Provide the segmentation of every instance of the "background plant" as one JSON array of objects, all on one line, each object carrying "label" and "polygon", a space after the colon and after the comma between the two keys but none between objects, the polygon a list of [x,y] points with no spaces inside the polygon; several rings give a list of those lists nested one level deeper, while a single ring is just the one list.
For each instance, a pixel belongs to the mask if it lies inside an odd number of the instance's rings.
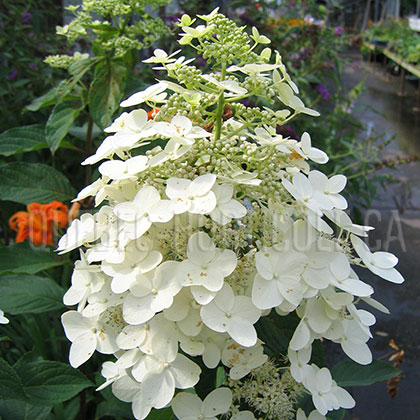
[{"label": "background plant", "polygon": [[[16,33],[13,43],[7,38],[3,40],[4,57],[2,71],[11,70],[10,63],[24,67],[34,61],[38,68],[29,77],[18,67],[19,80],[7,80],[8,93],[4,98],[14,98],[3,106],[4,114],[12,116],[3,126],[8,128],[18,121],[21,125],[4,131],[0,136],[0,216],[1,220],[0,285],[4,299],[0,304],[14,321],[8,324],[3,331],[0,352],[5,381],[1,387],[0,417],[18,419],[82,419],[131,417],[130,410],[105,391],[101,394],[86,393],[84,389],[93,387],[100,361],[94,360],[84,371],[87,376],[67,367],[67,346],[58,318],[63,309],[62,297],[70,279],[74,257],[58,257],[47,243],[57,240],[63,225],[50,220],[46,210],[57,200],[67,203],[75,196],[77,190],[91,180],[91,169],[79,171],[79,163],[96,148],[95,139],[118,111],[122,97],[144,85],[148,75],[137,68],[140,58],[140,50],[146,48],[169,31],[160,18],[152,17],[145,12],[146,3],[126,1],[86,1],[78,8],[70,8],[75,17],[68,26],[58,28],[59,36],[52,36],[55,26],[61,23],[61,9],[44,5],[52,14],[39,14],[33,3],[13,4],[4,14],[8,31],[13,28]],[[14,234],[9,227],[9,220],[15,213],[20,215],[13,225],[22,237],[29,236],[23,243],[13,243]],[[45,27],[49,28],[54,45],[61,45],[55,50],[37,41],[36,35],[48,40]],[[41,94],[47,87],[51,90],[29,103],[34,96]],[[50,67],[40,61],[49,53],[54,53],[46,60]],[[45,244],[34,247],[32,242]],[[24,206],[28,206],[28,213],[24,214]],[[156,7],[167,2],[153,3]],[[26,104],[25,114],[20,113]],[[35,59],[31,50],[36,49]]]}]

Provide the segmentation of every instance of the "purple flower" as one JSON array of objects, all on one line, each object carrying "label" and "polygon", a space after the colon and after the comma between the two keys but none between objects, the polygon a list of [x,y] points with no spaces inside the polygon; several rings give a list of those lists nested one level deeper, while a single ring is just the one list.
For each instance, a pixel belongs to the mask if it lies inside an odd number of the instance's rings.
[{"label": "purple flower", "polygon": [[343,34],[344,30],[345,29],[341,26],[339,26],[335,28],[334,33],[335,35],[339,36]]},{"label": "purple flower", "polygon": [[245,12],[239,15],[238,16],[239,19],[246,23],[250,25],[256,25],[256,21]]},{"label": "purple flower", "polygon": [[21,16],[21,21],[22,25],[28,25],[30,24],[32,19],[32,15],[31,13],[26,11]]},{"label": "purple flower", "polygon": [[198,56],[197,60],[196,61],[197,66],[199,67],[203,67],[207,64],[207,60],[202,57],[203,56]]},{"label": "purple flower", "polygon": [[36,63],[32,62],[30,64],[29,62],[29,66],[32,70],[36,70],[38,69]]},{"label": "purple flower", "polygon": [[179,16],[177,15],[167,15],[169,16],[164,16],[163,19],[168,25],[170,29],[175,29],[175,23],[179,20]]},{"label": "purple flower", "polygon": [[8,80],[13,81],[17,80],[18,76],[18,71],[15,69],[7,76]]},{"label": "purple flower", "polygon": [[317,84],[315,87],[315,88],[320,95],[322,99],[327,100],[331,97],[331,95],[328,89],[325,85],[321,84]]},{"label": "purple flower", "polygon": [[276,128],[276,133],[281,135],[284,137],[289,137],[293,139],[298,139],[299,137],[295,131],[291,126],[287,125],[279,126],[278,124]]}]

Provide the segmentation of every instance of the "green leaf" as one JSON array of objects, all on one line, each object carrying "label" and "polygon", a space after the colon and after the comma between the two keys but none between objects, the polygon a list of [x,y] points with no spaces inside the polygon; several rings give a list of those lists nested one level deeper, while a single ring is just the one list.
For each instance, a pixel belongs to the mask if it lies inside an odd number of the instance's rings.
[{"label": "green leaf", "polygon": [[327,413],[327,420],[340,420],[344,419],[346,412],[346,410],[344,409],[341,409],[337,410],[331,411]]},{"label": "green leaf", "polygon": [[394,367],[388,363],[383,361],[375,360],[369,365],[362,365],[350,360],[341,362],[334,366],[331,371],[334,379],[338,385],[343,387],[350,386],[368,386],[378,382],[386,381],[400,374],[400,370]]},{"label": "green leaf", "polygon": [[265,342],[265,352],[270,356],[277,356],[280,354],[287,354],[289,343],[299,322],[297,316],[290,314],[286,316],[281,316],[273,311],[269,315],[260,319],[256,326],[258,337]]},{"label": "green leaf", "polygon": [[102,130],[111,124],[113,115],[119,107],[124,91],[126,83],[126,79],[128,74],[126,66],[119,61],[108,61],[99,62],[95,69],[94,79],[91,85],[89,93],[89,106],[90,114],[94,121]]},{"label": "green leaf", "polygon": [[24,391],[22,382],[14,368],[2,358],[0,358],[0,400],[5,399],[26,399]]},{"label": "green leaf", "polygon": [[80,101],[67,101],[59,103],[55,106],[47,122],[45,130],[46,140],[53,155],[59,147],[61,142],[67,134],[70,128],[82,109],[83,107]]},{"label": "green leaf", "polygon": [[18,371],[20,377],[26,394],[33,405],[50,406],[70,399],[86,388],[93,386],[93,383],[89,380],[79,371],[72,368],[67,364],[59,362],[42,360],[22,364]]},{"label": "green leaf", "polygon": [[174,415],[172,409],[169,407],[161,409],[152,409],[150,413],[146,418],[146,420],[169,420],[173,419]]},{"label": "green leaf", "polygon": [[55,101],[58,94],[59,88],[58,86],[53,88],[43,95],[42,96],[35,99],[28,105],[24,108],[26,109],[33,112],[47,106],[53,105]]},{"label": "green leaf", "polygon": [[32,151],[44,148],[48,148],[48,145],[45,140],[44,129],[41,125],[30,125],[28,126],[18,127],[10,129],[0,134],[0,155],[9,156],[19,153]]},{"label": "green leaf", "polygon": [[63,80],[57,87],[56,103],[58,104],[69,99],[69,97],[75,87],[79,82],[88,70],[97,62],[98,58],[86,58],[84,59],[76,60],[70,65],[68,70],[72,77],[66,80]]},{"label": "green leaf", "polygon": [[46,419],[51,411],[52,407],[50,406],[45,407],[39,406],[37,407],[30,404],[22,401],[12,400],[0,400],[0,418],[3,420],[42,420]]},{"label": "green leaf", "polygon": [[109,401],[103,401],[97,405],[95,416],[95,420],[98,420],[105,416],[113,418],[117,417],[121,417],[129,419],[133,419],[133,416],[130,404],[124,403],[124,405],[117,405]]},{"label": "green leaf", "polygon": [[0,274],[9,273],[34,274],[40,271],[49,269],[49,268],[65,264],[66,260],[59,257],[49,248],[41,247],[38,248],[33,246],[28,242],[23,242],[10,245],[11,246],[0,246]]},{"label": "green leaf", "polygon": [[68,180],[64,175],[53,168],[47,165],[37,163],[15,162],[0,166],[0,200],[8,200],[24,204],[29,204],[33,202],[46,203],[56,200],[63,201],[72,199],[75,195],[75,191]]},{"label": "green leaf", "polygon": [[11,315],[15,315],[29,313],[40,313],[63,308],[62,298],[64,293],[64,289],[50,279],[36,276],[12,274],[6,275],[0,277],[0,308]]},{"label": "green leaf", "polygon": [[227,379],[226,371],[225,370],[223,366],[219,366],[217,369],[216,374],[216,388],[220,387]]}]

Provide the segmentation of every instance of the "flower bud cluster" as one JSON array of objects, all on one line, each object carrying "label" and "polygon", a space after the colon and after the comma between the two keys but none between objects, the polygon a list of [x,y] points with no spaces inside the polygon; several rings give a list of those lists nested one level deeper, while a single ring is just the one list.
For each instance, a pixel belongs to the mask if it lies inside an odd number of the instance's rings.
[{"label": "flower bud cluster", "polygon": [[[372,253],[360,237],[366,237],[371,228],[354,224],[346,213],[347,201],[341,194],[347,181],[343,175],[328,176],[311,168],[309,162],[326,163],[329,156],[313,145],[309,133],[303,133],[300,139],[284,138],[276,133],[276,125],[299,113],[317,114],[304,105],[276,52],[270,65],[266,53],[252,55],[254,62],[248,62],[252,39],[256,45],[270,42],[253,29],[251,37],[216,11],[200,17],[206,24],[193,28],[191,17],[182,16],[181,45],[198,41],[199,48],[214,60],[214,72],[201,77],[199,83],[184,78],[191,73],[171,70],[176,63],[187,67],[189,61],[158,49],[146,62],[161,65],[175,81],[160,81],[120,103],[133,109],[122,114],[105,130],[108,135],[95,153],[81,164],[99,164],[100,178],[80,192],[76,201],[93,195],[99,210],[74,221],[58,244],[60,253],[80,248],[80,258],[75,265],[71,286],[64,297],[64,304],[78,306],[61,317],[67,336],[71,342],[70,364],[77,368],[97,352],[112,355],[101,371],[106,381],[98,389],[110,385],[117,398],[131,403],[135,418],[145,419],[152,408],[159,409],[171,404],[177,418],[211,418],[223,414],[235,420],[253,420],[251,411],[238,412],[239,401],[266,419],[293,418],[302,389],[310,393],[319,419],[338,407],[351,408],[356,404],[348,392],[337,385],[328,369],[310,363],[313,342],[326,339],[338,344],[349,358],[360,364],[368,364],[373,359],[367,343],[376,317],[356,306],[360,299],[377,310],[388,311],[384,306],[372,299],[373,288],[359,278],[352,266],[360,265],[386,280],[400,284],[404,279],[394,267],[398,261],[392,254],[381,252]],[[281,325],[282,319],[298,320],[284,356],[283,375],[269,360],[256,325],[273,312]],[[247,79],[256,79],[268,98],[272,89],[291,111],[249,110],[238,102],[254,94],[245,88]],[[196,396],[181,391],[174,399],[175,389],[193,388],[200,380],[202,371],[196,358],[205,369],[222,368],[228,377],[227,386],[213,391],[202,401]],[[222,39],[231,44],[234,58],[214,54],[211,44],[221,49]],[[148,117],[148,108],[161,108],[155,119]],[[138,153],[147,145],[148,153]],[[298,416],[306,416],[299,408]],[[191,117],[198,110],[200,117]]]}]

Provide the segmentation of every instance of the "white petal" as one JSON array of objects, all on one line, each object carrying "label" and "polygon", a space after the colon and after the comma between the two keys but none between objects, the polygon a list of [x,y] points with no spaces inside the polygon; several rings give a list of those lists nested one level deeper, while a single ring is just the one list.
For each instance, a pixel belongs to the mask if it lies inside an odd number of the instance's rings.
[{"label": "white petal", "polygon": [[344,189],[347,182],[347,178],[343,175],[339,174],[332,177],[328,179],[327,186],[328,191],[331,193],[336,194],[340,192]]},{"label": "white petal", "polygon": [[104,324],[100,330],[96,332],[97,342],[97,351],[104,354],[110,354],[115,352],[119,350],[117,343],[116,345],[117,332],[113,329],[105,324]]},{"label": "white petal", "polygon": [[322,393],[326,393],[330,391],[332,386],[332,377],[330,371],[326,368],[324,367],[317,372],[316,377],[317,385],[317,389]]},{"label": "white petal", "polygon": [[330,264],[330,268],[333,275],[339,280],[343,280],[350,276],[351,269],[350,264],[345,254],[339,253]]},{"label": "white petal", "polygon": [[123,331],[119,334],[116,341],[119,347],[125,350],[132,349],[141,345],[144,341],[146,337],[146,333],[147,331],[144,325],[134,326],[129,325],[124,327]]},{"label": "white petal", "polygon": [[206,194],[210,191],[214,184],[216,180],[216,175],[212,174],[205,174],[194,179],[190,185],[189,188],[189,193],[194,196],[202,196]]},{"label": "white petal", "polygon": [[187,195],[188,189],[191,182],[190,180],[179,178],[170,178],[167,180],[166,195],[171,199],[175,199],[181,196],[183,196]]},{"label": "white petal", "polygon": [[216,206],[217,202],[216,198],[213,192],[209,191],[206,195],[194,198],[191,203],[191,207],[189,210],[190,213],[197,214],[208,214],[212,212]]},{"label": "white petal", "polygon": [[252,291],[252,301],[256,307],[263,310],[272,308],[277,306],[281,304],[283,300],[283,296],[280,294],[279,290],[275,281],[268,280],[270,281],[265,280],[258,274],[257,274],[254,281]]},{"label": "white petal", "polygon": [[218,205],[218,206],[220,210],[226,217],[233,218],[240,218],[244,217],[247,213],[247,209],[238,201],[234,199],[232,199],[227,203],[223,203]]},{"label": "white petal", "polygon": [[393,283],[400,284],[404,282],[405,280],[401,274],[395,269],[394,268],[388,269],[382,269],[377,267],[371,266],[367,267],[375,274],[386,280],[387,280]]},{"label": "white petal", "polygon": [[297,350],[295,351],[302,349],[308,345],[311,340],[311,335],[308,327],[304,319],[302,319],[297,327],[289,344],[289,347],[293,350]]},{"label": "white petal", "polygon": [[196,385],[199,380],[201,371],[200,367],[185,356],[178,354],[178,355],[174,362],[172,362],[170,369],[173,376],[175,380],[175,387],[182,389],[187,389],[192,387]]},{"label": "white petal", "polygon": [[97,340],[95,334],[91,331],[82,334],[77,337],[73,342],[70,348],[70,352],[69,356],[70,364],[73,368],[77,368],[88,360],[92,356],[96,349],[97,344]]},{"label": "white petal", "polygon": [[202,413],[207,417],[214,417],[220,414],[226,413],[229,409],[232,402],[232,391],[227,388],[221,387],[214,390],[209,394],[207,395],[202,404]]},{"label": "white petal", "polygon": [[149,404],[147,400],[145,401],[144,397],[142,392],[138,392],[133,400],[132,409],[134,415],[137,420],[142,420],[146,418],[149,414],[153,406]]},{"label": "white petal", "polygon": [[140,384],[138,383],[128,376],[125,376],[115,381],[112,385],[112,390],[115,396],[122,401],[127,402],[132,402],[136,397],[139,392],[140,388]]},{"label": "white petal", "polygon": [[224,312],[219,309],[215,304],[214,300],[207,305],[202,307],[200,311],[201,318],[206,326],[213,330],[217,332],[226,332],[227,325],[226,323],[227,319]]},{"label": "white petal", "polygon": [[367,344],[362,342],[357,342],[350,340],[345,340],[340,343],[343,350],[347,355],[349,357],[356,362],[362,365],[366,365],[372,363],[372,354]]},{"label": "white petal", "polygon": [[188,317],[182,320],[177,322],[180,329],[184,334],[190,337],[194,337],[198,335],[203,327],[203,323],[201,319],[199,310],[190,310]]},{"label": "white petal", "polygon": [[172,203],[168,200],[161,200],[153,206],[150,210],[149,217],[148,217],[151,222],[165,223],[171,220],[174,214],[173,207]]},{"label": "white petal", "polygon": [[124,299],[123,310],[123,315],[124,319],[128,324],[133,325],[138,325],[148,321],[154,316],[155,312],[150,308],[150,304],[153,298],[150,294],[142,298],[138,298],[131,294],[130,294]]},{"label": "white petal", "polygon": [[161,373],[157,373],[147,374],[142,383],[142,391],[143,397],[147,405],[150,405],[158,409],[163,407],[167,405],[172,399],[174,394],[175,388],[175,381],[173,376],[168,370],[164,369]]},{"label": "white petal", "polygon": [[304,198],[308,198],[312,196],[313,190],[311,184],[306,176],[305,177],[302,173],[298,173],[293,176],[293,183],[300,193]]},{"label": "white petal", "polygon": [[216,248],[212,240],[206,233],[202,232],[199,232],[192,234],[188,241],[187,250],[187,255],[190,260],[196,264],[202,265],[207,264],[214,258],[216,252]]},{"label": "white petal", "polygon": [[212,292],[202,286],[192,286],[190,289],[193,296],[196,302],[200,305],[206,305],[210,303],[214,298],[216,296],[217,292]]},{"label": "white petal", "polygon": [[171,406],[174,413],[178,419],[183,419],[187,417],[193,417],[197,418],[201,413],[201,406],[202,402],[198,396],[194,394],[187,392],[181,392],[176,395],[172,401]]},{"label": "white petal", "polygon": [[137,218],[142,217],[142,216],[144,212],[140,209],[136,203],[132,202],[124,202],[117,204],[114,208],[114,212],[117,217],[122,220],[129,222],[134,222]]},{"label": "white petal", "polygon": [[221,353],[219,348],[215,343],[211,342],[206,345],[206,346],[205,350],[202,356],[203,361],[206,367],[210,369],[213,369],[220,363]]},{"label": "white petal", "polygon": [[231,317],[227,325],[227,331],[230,336],[239,344],[245,347],[251,347],[257,343],[257,334],[255,329],[252,324],[239,318]]},{"label": "white petal", "polygon": [[126,164],[127,170],[129,174],[136,174],[141,172],[145,170],[147,166],[148,157],[141,155],[129,159],[125,162]]},{"label": "white petal", "polygon": [[80,335],[90,331],[92,327],[92,323],[87,319],[82,316],[79,312],[75,311],[68,311],[62,315],[61,320],[67,337],[70,341],[74,341]]},{"label": "white petal", "polygon": [[373,253],[372,257],[373,263],[376,266],[383,269],[389,269],[394,267],[398,262],[398,258],[394,255],[391,253],[379,251],[374,253]]},{"label": "white petal", "polygon": [[229,250],[224,250],[217,254],[215,259],[211,262],[211,266],[217,268],[222,273],[223,277],[227,277],[233,272],[236,267],[237,263],[237,259],[236,255],[233,251]]},{"label": "white petal", "polygon": [[[340,406],[346,409],[350,409],[354,407],[356,404],[355,400],[353,398],[348,391],[340,387],[337,387],[334,391],[334,396],[336,397],[338,402]],[[311,420],[313,419],[308,419]]]},{"label": "white petal", "polygon": [[232,310],[231,310],[235,318],[238,317],[252,324],[256,323],[260,317],[261,311],[254,306],[250,297],[241,295],[239,296],[235,296],[234,303]]}]

